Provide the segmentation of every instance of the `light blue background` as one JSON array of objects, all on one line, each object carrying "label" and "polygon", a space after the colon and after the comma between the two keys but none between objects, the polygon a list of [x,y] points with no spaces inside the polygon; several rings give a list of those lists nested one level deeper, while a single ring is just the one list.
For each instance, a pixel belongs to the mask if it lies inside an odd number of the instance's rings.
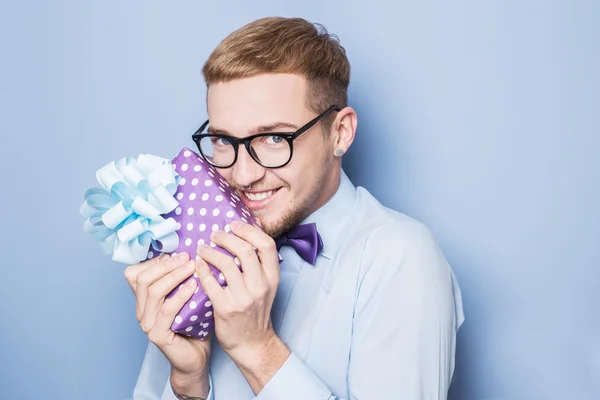
[{"label": "light blue background", "polygon": [[435,231],[463,287],[467,320],[460,332],[456,374],[451,393],[452,400],[497,399],[600,399],[600,335],[598,286],[600,279],[600,5],[598,1],[317,1],[65,1],[4,1],[0,2],[0,161],[2,228],[0,328],[0,399],[121,399],[130,397],[146,343],[134,315],[134,299],[122,275],[123,266],[110,261],[82,230],[83,219],[78,213],[84,191],[95,184],[94,170],[114,159],[146,152],[171,157],[184,145],[191,145],[189,135],[206,118],[201,67],[209,52],[231,31],[256,18],[269,15],[301,16],[322,23],[340,36],[353,66],[350,100],[359,113],[359,134],[344,164],[354,182],[371,190],[383,203],[422,220]]}]

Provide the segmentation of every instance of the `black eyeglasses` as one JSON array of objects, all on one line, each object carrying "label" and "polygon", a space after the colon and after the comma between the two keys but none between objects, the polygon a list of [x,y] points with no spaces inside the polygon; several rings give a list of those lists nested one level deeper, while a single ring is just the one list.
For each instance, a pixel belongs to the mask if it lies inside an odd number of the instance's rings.
[{"label": "black eyeglasses", "polygon": [[340,111],[340,107],[332,106],[293,133],[273,132],[261,133],[240,139],[229,135],[202,133],[208,125],[208,120],[191,136],[204,159],[210,164],[217,168],[228,168],[234,165],[237,160],[239,147],[242,143],[250,155],[257,163],[266,168],[281,168],[289,163],[293,154],[293,141],[315,125],[332,111]]}]

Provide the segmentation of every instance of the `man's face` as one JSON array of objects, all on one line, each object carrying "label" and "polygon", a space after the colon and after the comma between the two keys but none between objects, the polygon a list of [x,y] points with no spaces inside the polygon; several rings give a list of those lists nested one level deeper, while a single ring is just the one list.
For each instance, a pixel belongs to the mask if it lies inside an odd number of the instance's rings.
[{"label": "man's face", "polygon": [[[335,187],[333,168],[337,165],[332,157],[333,145],[331,140],[322,134],[322,125],[319,123],[293,141],[293,157],[286,166],[274,169],[264,168],[253,160],[243,145],[239,147],[237,162],[232,167],[218,170],[240,195],[244,202],[259,220],[265,232],[274,237],[292,228],[317,209],[333,194]],[[207,101],[211,129],[240,138],[264,132],[293,132],[318,115],[306,108],[306,78],[297,75],[285,74],[264,74],[258,76],[210,85]],[[266,131],[259,127],[272,127]]]}]

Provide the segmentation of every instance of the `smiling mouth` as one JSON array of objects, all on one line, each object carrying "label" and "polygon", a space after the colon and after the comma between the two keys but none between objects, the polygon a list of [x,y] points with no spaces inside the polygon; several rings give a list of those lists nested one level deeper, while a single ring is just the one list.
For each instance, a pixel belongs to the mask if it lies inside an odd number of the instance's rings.
[{"label": "smiling mouth", "polygon": [[279,190],[280,188],[277,189],[274,189],[265,191],[257,192],[251,192],[241,191],[242,197],[247,206],[252,209],[262,208]]},{"label": "smiling mouth", "polygon": [[251,193],[249,192],[243,192],[243,195],[247,198],[252,201],[260,201],[265,199],[271,196],[275,191],[276,190],[268,190],[270,191],[258,192]]}]

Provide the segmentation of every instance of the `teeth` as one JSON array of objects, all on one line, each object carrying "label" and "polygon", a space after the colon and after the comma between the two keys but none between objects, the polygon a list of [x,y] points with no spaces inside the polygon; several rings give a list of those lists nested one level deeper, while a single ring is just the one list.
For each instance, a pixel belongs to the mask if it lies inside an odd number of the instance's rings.
[{"label": "teeth", "polygon": [[267,198],[273,194],[273,190],[265,192],[257,193],[250,193],[244,192],[244,195],[249,199],[253,201],[258,201],[263,200]]}]

